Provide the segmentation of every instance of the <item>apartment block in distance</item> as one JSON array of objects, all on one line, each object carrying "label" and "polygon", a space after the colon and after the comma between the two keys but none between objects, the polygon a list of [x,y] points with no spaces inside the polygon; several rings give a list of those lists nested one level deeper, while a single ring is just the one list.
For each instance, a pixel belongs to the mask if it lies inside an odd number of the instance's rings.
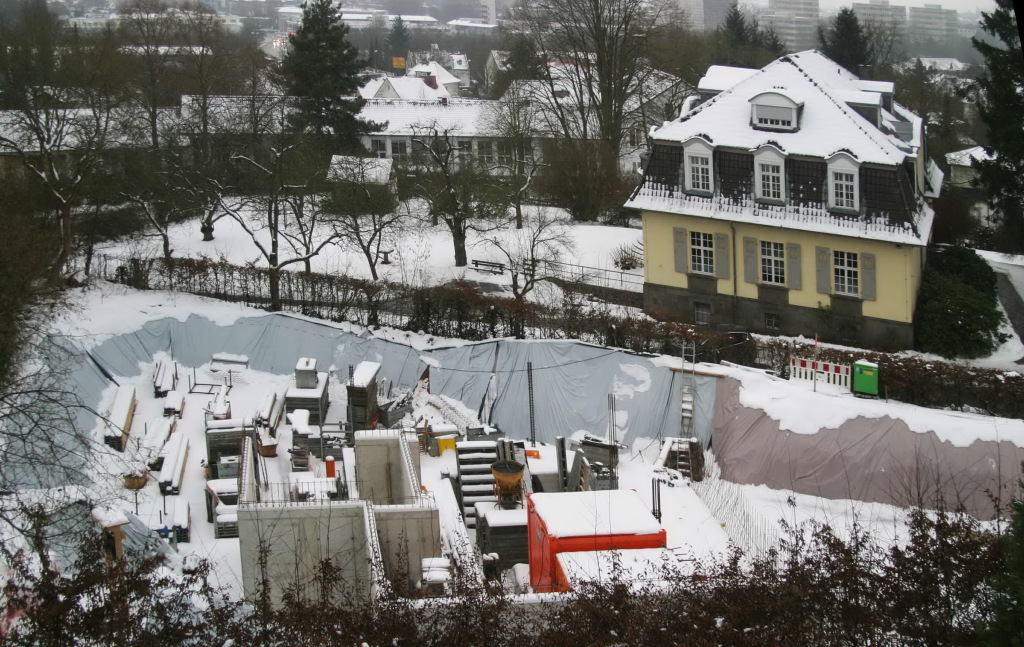
[{"label": "apartment block in distance", "polygon": [[789,51],[798,51],[812,48],[817,46],[817,31],[819,24],[819,7],[818,0],[769,0],[769,9],[768,20],[777,34],[784,43]]}]

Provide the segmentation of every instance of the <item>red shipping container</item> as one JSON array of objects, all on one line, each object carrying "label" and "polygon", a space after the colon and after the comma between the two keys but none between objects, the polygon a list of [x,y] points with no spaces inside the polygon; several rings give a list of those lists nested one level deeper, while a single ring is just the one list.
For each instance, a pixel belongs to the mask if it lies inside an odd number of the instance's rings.
[{"label": "red shipping container", "polygon": [[536,493],[528,496],[528,542],[531,587],[538,592],[569,591],[569,584],[558,565],[556,557],[559,553],[641,548],[662,548],[666,546],[666,533],[638,494],[632,490],[611,490],[605,491],[553,493]]}]

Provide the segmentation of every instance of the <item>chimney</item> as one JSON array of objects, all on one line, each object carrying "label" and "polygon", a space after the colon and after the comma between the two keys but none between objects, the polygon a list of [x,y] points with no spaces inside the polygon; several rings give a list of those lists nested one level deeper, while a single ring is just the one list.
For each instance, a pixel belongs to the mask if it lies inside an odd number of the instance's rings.
[{"label": "chimney", "polygon": [[424,77],[424,83],[428,86],[433,89],[437,89],[437,84],[435,75],[429,75]]}]

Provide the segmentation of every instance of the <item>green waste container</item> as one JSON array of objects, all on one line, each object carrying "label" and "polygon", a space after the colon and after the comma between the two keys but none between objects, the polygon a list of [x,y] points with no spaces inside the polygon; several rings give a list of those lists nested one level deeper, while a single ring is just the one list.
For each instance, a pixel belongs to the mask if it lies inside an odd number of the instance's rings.
[{"label": "green waste container", "polygon": [[878,365],[872,362],[865,360],[859,360],[853,364],[853,375],[852,390],[855,395],[878,397],[879,374]]}]

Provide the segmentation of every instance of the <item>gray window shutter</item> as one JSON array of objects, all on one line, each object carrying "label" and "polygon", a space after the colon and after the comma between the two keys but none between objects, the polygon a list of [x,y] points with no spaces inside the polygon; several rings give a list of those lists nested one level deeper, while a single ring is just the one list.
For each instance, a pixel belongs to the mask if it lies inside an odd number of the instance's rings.
[{"label": "gray window shutter", "polygon": [[862,253],[860,256],[861,282],[860,290],[862,299],[872,301],[876,300],[876,260],[874,254]]},{"label": "gray window shutter", "polygon": [[785,268],[787,283],[787,287],[793,290],[802,290],[801,246],[797,243],[786,243],[786,261]]},{"label": "gray window shutter", "polygon": [[831,255],[831,249],[823,247],[816,247],[815,254],[815,258],[817,285],[817,292],[821,294],[831,294],[832,290]]},{"label": "gray window shutter", "polygon": [[687,270],[687,231],[683,228],[673,228],[674,246],[674,268],[676,272],[685,273]]},{"label": "gray window shutter", "polygon": [[730,255],[729,251],[730,243],[730,238],[728,234],[720,233],[714,234],[715,244],[714,258],[715,270],[715,276],[719,279],[730,279]]},{"label": "gray window shutter", "polygon": [[757,248],[757,239],[750,237],[744,237],[743,244],[744,281],[748,283],[758,283],[758,268],[757,263],[758,259]]}]

